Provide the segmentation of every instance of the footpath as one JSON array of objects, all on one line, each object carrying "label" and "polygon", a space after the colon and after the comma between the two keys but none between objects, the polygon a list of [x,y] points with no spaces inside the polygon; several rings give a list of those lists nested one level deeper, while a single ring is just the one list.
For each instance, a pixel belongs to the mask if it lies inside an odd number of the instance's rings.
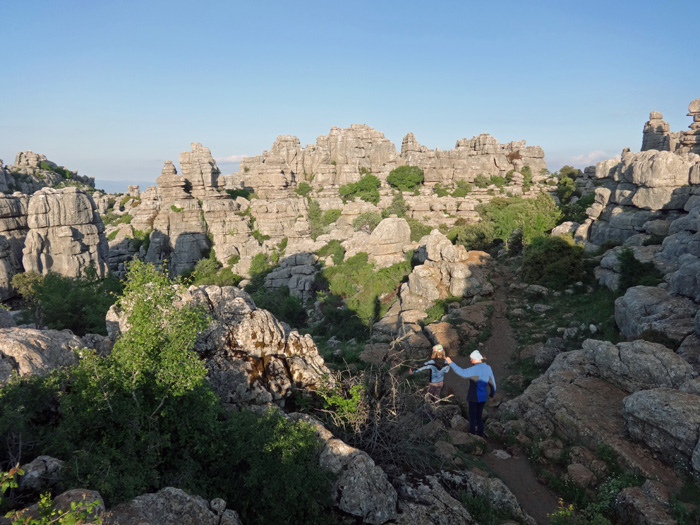
[{"label": "footpath", "polygon": [[[517,498],[523,509],[535,519],[539,525],[546,525],[550,522],[547,516],[558,508],[558,496],[546,486],[538,481],[536,475],[523,452],[504,459],[494,454],[502,448],[501,444],[490,441],[487,434],[487,449],[483,456],[483,460],[491,471],[504,482]],[[508,286],[513,277],[505,266],[496,266],[491,276],[494,287],[493,304],[494,308],[490,321],[490,336],[484,343],[480,350],[493,370],[497,385],[502,384],[509,374],[508,366],[518,346],[509,320],[506,315]],[[458,400],[466,400],[467,381],[452,372],[445,377],[446,390],[453,393]],[[497,412],[503,394],[502,390],[497,392],[495,399],[488,401],[484,414],[485,419]],[[467,367],[471,364],[469,358],[464,356],[451,356],[455,363],[462,367]]]}]

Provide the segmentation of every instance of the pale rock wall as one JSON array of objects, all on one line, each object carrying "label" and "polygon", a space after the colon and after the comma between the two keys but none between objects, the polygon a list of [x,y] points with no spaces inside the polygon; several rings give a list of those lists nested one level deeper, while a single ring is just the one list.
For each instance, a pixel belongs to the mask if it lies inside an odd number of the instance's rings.
[{"label": "pale rock wall", "polygon": [[80,276],[90,264],[94,265],[99,276],[104,277],[107,271],[108,246],[104,232],[104,226],[101,219],[97,213],[95,204],[91,197],[83,191],[73,187],[58,190],[43,188],[30,197],[27,212],[27,223],[29,230],[24,245],[22,263],[25,271],[33,271],[44,274],[54,272],[71,277]]},{"label": "pale rock wall", "polygon": [[6,300],[14,294],[9,283],[14,275],[23,271],[22,260],[22,251],[28,230],[27,219],[27,205],[29,200],[28,196],[18,194],[14,196],[8,196],[0,195],[0,300]]}]

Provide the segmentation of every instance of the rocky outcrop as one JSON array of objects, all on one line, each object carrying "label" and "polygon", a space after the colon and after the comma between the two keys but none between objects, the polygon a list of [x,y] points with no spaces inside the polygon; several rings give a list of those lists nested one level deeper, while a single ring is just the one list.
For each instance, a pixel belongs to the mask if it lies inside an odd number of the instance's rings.
[{"label": "rocky outcrop", "polygon": [[304,302],[314,297],[313,285],[316,275],[319,271],[317,255],[308,253],[302,253],[287,257],[280,261],[280,265],[271,272],[265,278],[265,288],[280,288],[287,287],[291,295],[299,298]]},{"label": "rocky outcrop", "polygon": [[700,396],[669,388],[656,388],[637,392],[625,398],[623,412],[628,432],[632,438],[641,441],[653,450],[660,453],[668,462],[700,475]]},{"label": "rocky outcrop", "polygon": [[45,187],[59,187],[70,180],[72,185],[81,185],[85,187],[94,188],[95,182],[94,178],[79,175],[75,172],[66,169],[47,159],[45,155],[29,151],[17,153],[14,165],[3,168],[0,160],[0,192],[9,193],[18,191],[24,194],[31,194]]},{"label": "rocky outcrop", "polygon": [[44,375],[57,368],[76,364],[79,361],[75,351],[84,346],[82,340],[68,331],[40,330],[14,327],[10,328],[0,329],[0,384],[5,383],[14,373],[22,377],[32,375]]},{"label": "rocky outcrop", "polygon": [[689,111],[688,116],[693,116],[693,123],[689,126],[691,130],[682,132],[680,138],[678,148],[679,152],[688,152],[700,154],[700,99],[694,99],[689,105]]},{"label": "rocky outcrop", "polygon": [[[315,389],[326,380],[330,373],[310,336],[300,334],[278,320],[266,310],[258,309],[248,294],[236,287],[203,286],[191,288],[182,295],[183,304],[201,305],[211,314],[212,321],[208,328],[199,336],[195,348],[206,361],[208,372],[207,378],[212,387],[225,403],[241,405],[276,403],[281,406],[294,388]],[[107,320],[112,338],[127,327],[125,317],[114,316],[115,311],[111,310]]]},{"label": "rocky outcrop", "polygon": [[651,112],[648,123],[646,121],[643,131],[643,138],[641,151],[653,150],[666,151],[674,151],[675,143],[672,148],[670,141],[670,126],[667,122],[663,120],[663,115],[659,112]]},{"label": "rocky outcrop", "polygon": [[242,525],[240,518],[234,510],[226,509],[226,502],[219,498],[208,501],[201,497],[188,494],[181,489],[167,487],[154,493],[141,495],[129,502],[118,505],[104,515],[102,524],[107,525],[170,525],[174,523],[185,525]]},{"label": "rocky outcrop", "polygon": [[191,143],[192,152],[184,152],[179,155],[179,161],[181,166],[183,178],[190,182],[191,188],[190,193],[194,198],[202,200],[208,198],[219,198],[223,196],[218,189],[218,180],[220,172],[211,154],[210,150],[199,143]]},{"label": "rocky outcrop", "polygon": [[4,300],[14,295],[10,283],[13,276],[23,270],[22,261],[22,251],[28,230],[27,219],[27,211],[28,197],[19,195],[11,196],[0,195],[0,300]]},{"label": "rocky outcrop", "polygon": [[533,175],[538,176],[545,167],[544,152],[539,146],[526,147],[525,141],[520,141],[501,144],[487,133],[468,139],[461,139],[457,141],[455,149],[446,151],[428,149],[417,142],[412,132],[403,138],[401,149],[401,159],[405,164],[417,166],[424,170],[425,183],[431,185],[438,183],[445,185],[451,185],[459,181],[473,182],[478,175],[503,175],[512,169],[519,173],[524,166],[529,166]]},{"label": "rocky outcrop", "polygon": [[59,190],[44,188],[33,195],[29,200],[27,222],[29,229],[25,242],[22,261],[25,271],[33,271],[44,274],[54,272],[71,277],[83,274],[88,266],[93,265],[99,276],[104,277],[107,271],[106,261],[108,254],[107,240],[104,236],[104,226],[98,214],[93,200],[88,194],[74,187]]},{"label": "rocky outcrop", "polygon": [[291,418],[304,420],[313,426],[317,435],[324,444],[320,454],[320,466],[337,476],[332,489],[332,497],[339,509],[361,519],[363,523],[382,524],[397,518],[397,505],[398,495],[384,471],[364,452],[348,445],[335,437],[316,420],[304,414],[292,414]]}]

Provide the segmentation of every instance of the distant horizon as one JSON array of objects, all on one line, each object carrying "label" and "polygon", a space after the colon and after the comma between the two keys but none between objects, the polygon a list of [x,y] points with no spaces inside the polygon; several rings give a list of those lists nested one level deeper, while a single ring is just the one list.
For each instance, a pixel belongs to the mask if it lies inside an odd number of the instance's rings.
[{"label": "distant horizon", "polygon": [[[195,5],[183,0],[124,0],[118,3],[65,0],[58,2],[1,2],[0,15],[3,20],[3,65],[6,76],[0,87],[0,159],[11,165],[17,152],[31,150],[81,174],[125,187],[130,180],[155,184],[165,160],[174,160],[195,141],[207,146],[216,159],[237,159],[260,154],[272,145],[278,135],[297,135],[302,145],[313,144],[333,126],[368,125],[384,134],[400,151],[401,139],[410,131],[429,149],[451,150],[457,140],[488,133],[502,143],[520,140],[543,147],[550,172],[566,164],[581,168],[618,155],[623,149],[640,150],[643,126],[652,110],[661,112],[673,131],[687,130],[691,121],[686,115],[689,102],[700,97],[700,71],[682,42],[692,41],[693,23],[700,15],[700,1],[678,0],[663,10],[653,1],[615,2],[592,0],[583,4],[543,0],[472,5],[465,2],[374,2],[359,0],[350,4],[306,0],[293,4],[277,0],[261,3],[212,0]],[[220,162],[221,173],[233,173],[233,167]]]}]

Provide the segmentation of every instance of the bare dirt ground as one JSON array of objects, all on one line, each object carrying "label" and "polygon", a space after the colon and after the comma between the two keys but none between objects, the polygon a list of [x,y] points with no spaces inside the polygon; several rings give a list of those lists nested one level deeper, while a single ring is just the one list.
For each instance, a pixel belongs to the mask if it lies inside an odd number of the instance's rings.
[{"label": "bare dirt ground", "polygon": [[[517,498],[524,510],[534,518],[538,524],[545,525],[549,523],[547,516],[558,508],[558,496],[547,487],[538,481],[537,477],[527,458],[522,454],[516,454],[507,459],[501,459],[492,453],[501,448],[501,444],[489,440],[487,435],[488,448],[483,457],[486,464],[509,488]],[[514,277],[505,266],[496,266],[491,276],[495,289],[493,297],[494,310],[490,319],[491,335],[484,343],[480,350],[493,370],[497,385],[509,375],[507,367],[518,346],[509,320],[506,316],[508,286]],[[445,384],[447,391],[453,392],[456,398],[462,400],[466,399],[467,381],[453,373],[446,375]],[[495,399],[488,402],[484,413],[485,419],[496,412],[504,393],[497,391]],[[451,356],[460,367],[470,366],[469,358],[462,356]]]}]

